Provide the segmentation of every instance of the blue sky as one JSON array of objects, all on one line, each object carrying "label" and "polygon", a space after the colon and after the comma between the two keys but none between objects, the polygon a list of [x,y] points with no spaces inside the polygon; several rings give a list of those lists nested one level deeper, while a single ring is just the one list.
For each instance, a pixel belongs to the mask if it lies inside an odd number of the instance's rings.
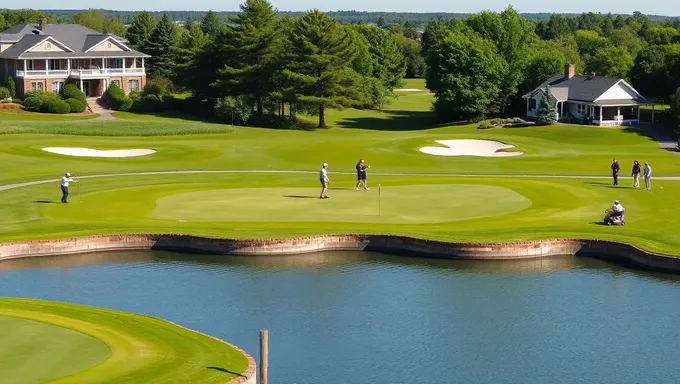
[{"label": "blue sky", "polygon": [[[510,3],[505,0],[450,1],[444,0],[344,0],[340,1],[302,0],[273,0],[272,2],[279,10],[305,10],[317,8],[323,11],[344,10],[407,12],[450,12],[469,13],[487,9],[492,10],[503,10],[509,3],[521,12],[551,12],[570,13],[593,12],[631,13],[637,11],[649,14],[680,16],[680,1],[656,0],[641,1],[625,0],[584,0],[552,1],[516,0]],[[225,10],[237,10],[241,0],[193,0],[189,2],[182,0],[148,1],[132,0],[118,0],[114,2],[96,4],[89,0],[68,0],[56,3],[52,0],[35,0],[30,3],[30,8],[54,8],[56,4],[59,8],[78,9],[105,6],[121,10]],[[11,5],[26,6],[15,2]]]}]

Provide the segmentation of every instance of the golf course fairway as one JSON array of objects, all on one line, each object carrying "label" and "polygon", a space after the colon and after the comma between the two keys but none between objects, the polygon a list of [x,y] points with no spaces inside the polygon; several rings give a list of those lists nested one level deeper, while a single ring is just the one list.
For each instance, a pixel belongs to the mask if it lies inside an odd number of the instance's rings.
[{"label": "golf course fairway", "polygon": [[100,383],[104,382],[137,383],[162,383],[173,382],[196,383],[226,383],[248,369],[248,360],[243,354],[228,344],[212,338],[152,317],[71,304],[29,299],[0,298],[0,376],[2,383]]}]

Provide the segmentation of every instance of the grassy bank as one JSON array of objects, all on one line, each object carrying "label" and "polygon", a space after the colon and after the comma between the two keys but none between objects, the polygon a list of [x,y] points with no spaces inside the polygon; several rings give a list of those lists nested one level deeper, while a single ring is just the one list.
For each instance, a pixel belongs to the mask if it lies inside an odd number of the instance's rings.
[{"label": "grassy bank", "polygon": [[155,318],[116,311],[70,304],[28,299],[0,298],[0,351],[12,351],[0,359],[0,375],[3,383],[49,382],[56,383],[100,383],[104,382],[151,383],[183,382],[188,383],[225,383],[246,370],[249,363],[244,355],[228,345],[219,341]]}]

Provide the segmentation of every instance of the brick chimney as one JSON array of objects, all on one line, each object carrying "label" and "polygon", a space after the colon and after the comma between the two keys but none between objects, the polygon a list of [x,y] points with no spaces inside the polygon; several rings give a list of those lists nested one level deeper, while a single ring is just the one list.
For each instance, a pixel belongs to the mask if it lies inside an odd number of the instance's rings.
[{"label": "brick chimney", "polygon": [[39,28],[42,30],[43,26],[47,24],[47,18],[46,16],[42,16],[41,15],[40,20]]},{"label": "brick chimney", "polygon": [[573,64],[567,64],[565,67],[565,79],[570,79],[574,77],[575,75],[575,65]]}]

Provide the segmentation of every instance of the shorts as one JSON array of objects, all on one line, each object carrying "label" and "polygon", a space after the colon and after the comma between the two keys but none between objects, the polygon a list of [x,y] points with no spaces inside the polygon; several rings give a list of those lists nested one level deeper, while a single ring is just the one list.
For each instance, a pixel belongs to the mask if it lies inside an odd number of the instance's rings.
[{"label": "shorts", "polygon": [[327,183],[323,178],[318,179],[320,180],[320,184],[324,186],[328,184]]},{"label": "shorts", "polygon": [[366,180],[366,173],[364,172],[358,172],[357,175],[357,180],[362,181]]}]

